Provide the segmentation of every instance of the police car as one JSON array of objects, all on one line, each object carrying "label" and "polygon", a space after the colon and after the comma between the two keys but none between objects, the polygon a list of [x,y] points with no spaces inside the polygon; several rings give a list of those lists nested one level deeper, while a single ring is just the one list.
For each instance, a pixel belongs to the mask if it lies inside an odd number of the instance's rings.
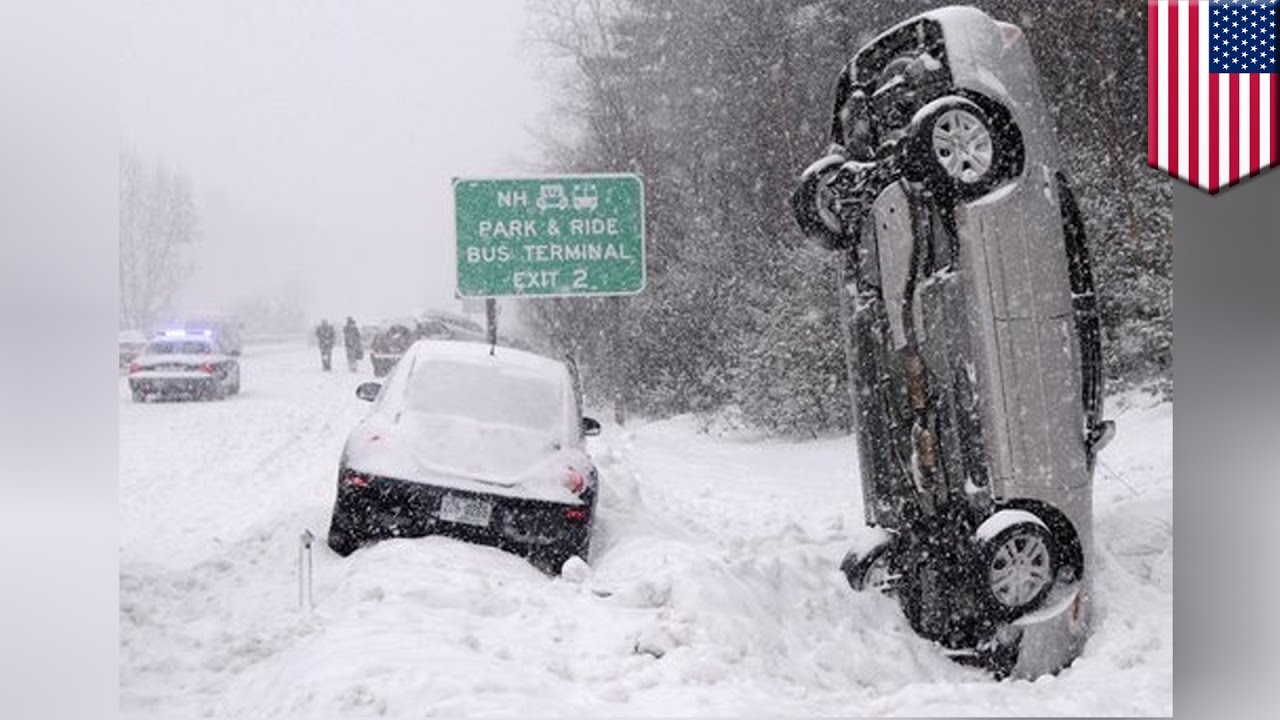
[{"label": "police car", "polygon": [[227,349],[212,330],[191,331],[183,330],[170,330],[157,334],[129,366],[129,383],[134,401],[141,402],[153,397],[185,397],[199,399],[220,399],[240,391],[240,368],[237,356]]}]

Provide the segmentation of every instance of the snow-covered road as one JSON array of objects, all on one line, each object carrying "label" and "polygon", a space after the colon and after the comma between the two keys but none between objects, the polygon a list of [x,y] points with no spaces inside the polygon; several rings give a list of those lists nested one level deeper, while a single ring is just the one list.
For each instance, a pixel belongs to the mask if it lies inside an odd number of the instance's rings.
[{"label": "snow-covered road", "polygon": [[836,567],[862,517],[851,437],[797,443],[702,434],[691,417],[606,428],[590,447],[601,467],[602,491],[591,567],[551,579],[514,556],[441,538],[385,541],[342,560],[318,542],[314,553],[315,611],[298,610],[298,535],[307,528],[324,538],[342,441],[367,408],[352,392],[368,374],[321,373],[314,349],[251,346],[243,359],[244,393],[223,402],[133,404],[122,381],[120,399],[120,708],[127,714],[240,716],[425,715],[675,715],[1168,714],[1172,712],[1172,405],[1114,409],[1119,436],[1103,455],[1096,485],[1099,617],[1083,658],[1056,677],[1000,683],[952,663],[911,632],[892,600],[850,591]]}]

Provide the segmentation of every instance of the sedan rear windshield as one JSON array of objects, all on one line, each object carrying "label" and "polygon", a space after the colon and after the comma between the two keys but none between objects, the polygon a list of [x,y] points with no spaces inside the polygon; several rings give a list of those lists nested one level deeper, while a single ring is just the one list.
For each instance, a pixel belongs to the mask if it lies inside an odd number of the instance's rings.
[{"label": "sedan rear windshield", "polygon": [[146,349],[146,354],[188,354],[192,355],[203,354],[213,354],[211,343],[201,341],[179,340],[167,340],[163,341],[152,342]]},{"label": "sedan rear windshield", "polygon": [[436,360],[416,362],[409,378],[405,401],[408,409],[429,414],[467,418],[485,424],[510,425],[539,430],[555,430],[564,410],[561,382],[555,377],[517,368],[488,366]]}]

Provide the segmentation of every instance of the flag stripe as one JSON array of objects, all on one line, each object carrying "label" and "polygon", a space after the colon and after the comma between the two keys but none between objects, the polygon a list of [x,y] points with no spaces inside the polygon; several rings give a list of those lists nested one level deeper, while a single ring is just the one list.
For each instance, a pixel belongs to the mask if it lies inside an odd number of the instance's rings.
[{"label": "flag stripe", "polygon": [[1269,167],[1272,163],[1271,158],[1273,145],[1272,132],[1274,113],[1274,102],[1271,91],[1271,80],[1259,77],[1258,94],[1258,104],[1260,116],[1256,124],[1258,128],[1259,142],[1259,163],[1262,168]]},{"label": "flag stripe", "polygon": [[[1271,73],[1271,165],[1275,168],[1276,160],[1276,145],[1280,145],[1280,132],[1276,132],[1276,111],[1280,109],[1280,100],[1276,96],[1276,78],[1280,77],[1280,73]],[[1280,49],[1277,49],[1277,53],[1280,53]]]},{"label": "flag stripe", "polygon": [[[1271,73],[1271,165],[1275,168],[1276,160],[1276,145],[1280,145],[1280,132],[1276,128],[1276,118],[1277,110],[1280,110],[1280,94],[1277,95],[1276,78],[1280,78],[1280,73]],[[1280,49],[1276,49],[1277,53],[1280,53]]]},{"label": "flag stripe", "polygon": [[[1208,188],[1208,181],[1211,175],[1211,146],[1210,119],[1213,115],[1211,101],[1208,67],[1209,53],[1209,23],[1202,10],[1201,2],[1194,2],[1191,7],[1193,17],[1197,17],[1198,31],[1197,36],[1198,40],[1197,67],[1195,74],[1198,80],[1199,89],[1198,106],[1198,132],[1196,156],[1193,160],[1199,169],[1197,185]],[[1213,101],[1217,102],[1215,94]]]},{"label": "flag stripe", "polygon": [[1159,167],[1167,170],[1169,166],[1169,114],[1168,110],[1169,82],[1168,2],[1161,0],[1160,7],[1166,11],[1158,13],[1158,26],[1157,41],[1159,58],[1157,83],[1158,113],[1158,139],[1157,158]]},{"label": "flag stripe", "polygon": [[1249,121],[1251,116],[1249,111],[1250,101],[1250,87],[1248,83],[1248,77],[1243,75],[1235,75],[1239,83],[1239,94],[1237,102],[1239,110],[1238,128],[1239,134],[1239,149],[1235,157],[1234,163],[1238,168],[1237,181],[1249,176],[1249,162],[1250,144]]},{"label": "flag stripe", "polygon": [[1218,185],[1220,189],[1230,183],[1231,152],[1231,115],[1230,108],[1232,101],[1230,75],[1224,80],[1221,76],[1215,75],[1220,78],[1219,117],[1219,142]]},{"label": "flag stripe", "polygon": [[1180,3],[1169,3],[1167,15],[1169,27],[1166,41],[1168,56],[1168,95],[1168,161],[1166,166],[1171,175],[1179,178],[1179,142],[1180,138],[1179,69],[1181,54],[1179,44],[1179,19],[1178,12]]},{"label": "flag stripe", "polygon": [[1229,163],[1228,182],[1232,185],[1238,183],[1240,175],[1240,143],[1241,139],[1240,126],[1241,113],[1240,84],[1240,76],[1236,74],[1229,74],[1229,123],[1228,127],[1229,137]]},{"label": "flag stripe", "polygon": [[1148,89],[1148,165],[1155,168],[1158,164],[1158,143],[1159,133],[1157,108],[1160,102],[1158,79],[1158,69],[1161,60],[1159,55],[1158,36],[1158,5],[1157,0],[1149,0],[1148,25],[1147,81]]},{"label": "flag stripe", "polygon": [[1189,164],[1189,133],[1190,89],[1189,76],[1194,71],[1193,56],[1190,52],[1190,34],[1188,24],[1188,0],[1180,0],[1176,3],[1177,19],[1177,32],[1173,37],[1176,42],[1177,52],[1177,83],[1176,124],[1178,128],[1178,140],[1174,148],[1178,165],[1178,176],[1184,180],[1189,178],[1188,168]]},{"label": "flag stripe", "polygon": [[1186,160],[1187,178],[1194,185],[1199,185],[1200,155],[1199,151],[1200,131],[1200,36],[1200,29],[1198,23],[1198,4],[1192,0],[1186,8],[1188,50],[1186,54],[1188,66],[1187,70],[1188,88],[1187,96],[1189,107],[1187,112],[1188,124],[1188,154]]},{"label": "flag stripe", "polygon": [[1216,193],[1219,187],[1221,174],[1220,155],[1221,136],[1219,132],[1221,112],[1222,107],[1219,90],[1220,79],[1217,74],[1209,73],[1209,134],[1208,153],[1209,159],[1208,188],[1211,193]]},{"label": "flag stripe", "polygon": [[1257,175],[1260,170],[1260,123],[1261,119],[1260,104],[1260,92],[1261,78],[1259,74],[1255,73],[1249,75],[1250,101],[1249,109],[1250,113],[1249,128],[1250,145],[1249,154],[1249,176]]}]

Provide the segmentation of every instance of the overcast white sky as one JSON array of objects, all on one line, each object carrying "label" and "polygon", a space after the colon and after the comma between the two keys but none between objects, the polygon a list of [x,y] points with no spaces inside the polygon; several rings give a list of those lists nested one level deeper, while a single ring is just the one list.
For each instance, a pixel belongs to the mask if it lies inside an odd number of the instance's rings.
[{"label": "overcast white sky", "polygon": [[530,170],[540,157],[528,132],[545,115],[549,85],[540,51],[530,40],[524,0],[486,0],[479,2],[312,0],[125,0],[121,13],[119,116],[121,144],[176,167],[193,179],[203,215],[204,235],[196,273],[182,295],[186,309],[220,310],[244,295],[273,291],[305,297],[311,317],[354,315],[363,322],[425,306],[455,309],[451,177],[521,174]]}]

